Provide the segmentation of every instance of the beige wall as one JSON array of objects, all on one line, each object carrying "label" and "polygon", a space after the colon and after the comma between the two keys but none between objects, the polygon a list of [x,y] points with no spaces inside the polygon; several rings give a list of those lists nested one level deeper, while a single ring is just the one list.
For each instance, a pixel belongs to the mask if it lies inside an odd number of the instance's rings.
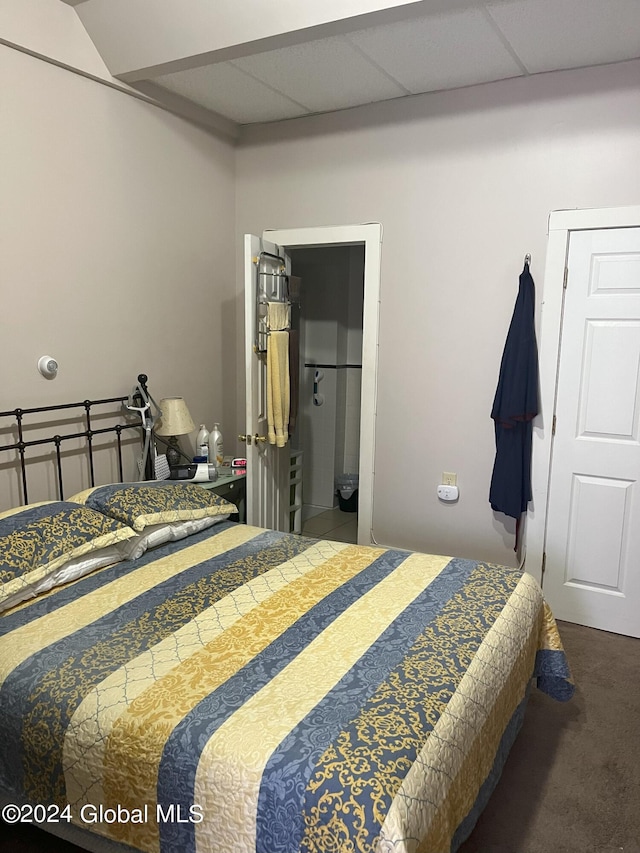
[{"label": "beige wall", "polygon": [[[128,95],[10,47],[0,46],[0,70],[3,129],[0,138],[0,296],[2,306],[0,344],[0,410],[127,394],[140,371],[149,374],[150,388],[157,401],[164,395],[184,395],[195,420],[231,426],[236,410],[236,311],[235,264],[233,255],[235,158],[233,146],[184,121]],[[37,373],[37,359],[44,354],[55,356],[60,366],[58,378],[49,382]],[[6,503],[12,482],[0,466],[0,502]],[[72,49],[81,31],[67,32],[70,62],[84,51]]]},{"label": "beige wall", "polygon": [[[531,252],[539,302],[542,292],[548,213],[557,208],[618,206],[637,203],[640,196],[640,64],[636,63],[545,75],[391,102],[328,115],[245,129],[238,152],[237,234],[275,228],[381,222],[383,229],[379,364],[373,528],[377,542],[513,564],[513,524],[493,514],[487,500],[494,455],[493,425],[490,414],[502,351],[525,254]],[[437,502],[436,487],[444,470],[458,473],[460,502],[449,506]]]},{"label": "beige wall", "polygon": [[[492,514],[487,499],[494,449],[489,413],[524,252],[531,252],[540,301],[549,211],[561,208],[604,207],[637,203],[640,195],[640,63],[545,75],[420,97],[245,130],[237,156],[231,145],[153,106],[11,48],[0,45],[3,127],[0,139],[0,296],[2,300],[0,409],[127,393],[139,371],[147,371],[154,395],[183,394],[197,422],[221,420],[227,452],[238,452],[232,437],[243,423],[242,283],[239,262],[241,234],[271,228],[380,221],[384,227],[373,535],[382,543],[512,563],[512,526]],[[70,9],[54,0],[9,0],[2,8],[3,38],[100,76],[104,67]],[[458,505],[440,505],[434,491],[444,469],[458,473],[461,496]],[[38,375],[35,362],[45,353],[60,361],[59,377],[50,383]]]},{"label": "beige wall", "polygon": [[110,74],[104,62],[87,33],[77,13],[73,7],[57,0],[3,0],[0,4],[0,35],[5,43],[21,47],[34,53],[112,82],[117,83]]}]

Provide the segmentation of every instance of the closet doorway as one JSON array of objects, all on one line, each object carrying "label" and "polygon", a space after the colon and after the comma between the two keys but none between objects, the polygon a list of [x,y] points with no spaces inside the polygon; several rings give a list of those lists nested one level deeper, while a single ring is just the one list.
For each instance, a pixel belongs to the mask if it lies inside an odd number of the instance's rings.
[{"label": "closet doorway", "polygon": [[364,245],[304,248],[289,251],[292,276],[299,281],[299,310],[292,313],[292,324],[298,324],[300,347],[300,371],[298,415],[291,445],[303,452],[303,489],[302,530],[303,534],[353,543],[357,541],[357,502],[359,495],[350,488],[344,493],[348,500],[335,493],[339,478],[355,485],[358,481],[361,408],[362,343],[364,291]]},{"label": "closet doorway", "polygon": [[[312,461],[317,457],[315,440],[322,441],[322,434],[315,429],[310,431],[313,444],[309,449],[311,464],[308,483],[322,483],[323,495],[330,479],[332,492],[330,500],[334,501],[336,467],[350,467],[355,455],[358,464],[355,472],[358,476],[357,542],[368,545],[372,540],[373,493],[380,273],[382,226],[376,222],[363,225],[267,230],[262,237],[278,246],[292,259],[292,274],[302,276],[305,266],[316,265],[320,276],[323,263],[322,252],[328,252],[324,259],[325,266],[338,263],[350,265],[353,284],[349,285],[346,302],[347,325],[353,321],[354,331],[340,332],[340,350],[336,349],[336,356],[360,351],[361,359],[354,368],[338,367],[353,363],[336,358],[333,368],[302,367],[300,395],[309,398],[308,385],[310,380],[312,407],[306,427],[310,426],[313,415],[328,413],[327,400],[331,384],[335,383],[336,391],[335,406],[345,406],[342,424],[334,420],[334,459],[329,468],[329,478]],[[306,505],[305,515],[314,514],[317,507],[324,504],[315,504],[317,491],[303,481],[303,500]],[[313,406],[313,383],[316,369],[323,370],[324,376],[319,380],[317,392],[326,399],[322,406]],[[318,293],[313,293],[311,298],[312,312],[320,301],[319,313],[327,313],[329,300],[317,299]],[[300,361],[302,365],[314,363],[304,354],[305,340]],[[311,327],[302,334],[310,330],[312,343],[317,336],[318,328]],[[297,428],[299,438],[304,441],[304,423]],[[352,427],[357,419],[360,424],[354,441]],[[360,405],[355,398],[354,391],[359,386]],[[303,279],[301,286],[303,298],[306,284]],[[300,413],[304,422],[305,416],[303,405]],[[317,262],[311,252],[319,252]],[[339,437],[345,428],[344,441]],[[308,449],[300,447],[306,455]],[[357,332],[355,319],[358,315]],[[336,348],[338,332],[336,327]]]}]

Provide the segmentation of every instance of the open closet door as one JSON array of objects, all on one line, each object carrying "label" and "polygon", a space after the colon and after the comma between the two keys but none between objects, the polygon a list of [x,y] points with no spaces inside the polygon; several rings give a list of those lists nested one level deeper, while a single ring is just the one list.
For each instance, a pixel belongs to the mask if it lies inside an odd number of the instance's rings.
[{"label": "open closet door", "polygon": [[247,444],[246,454],[248,462],[246,479],[247,497],[247,524],[283,531],[288,530],[290,449],[288,443],[282,448],[268,442],[267,409],[266,305],[261,304],[268,300],[281,301],[287,293],[287,277],[290,271],[290,260],[277,245],[248,233],[244,238],[246,404],[245,434],[238,437]]}]

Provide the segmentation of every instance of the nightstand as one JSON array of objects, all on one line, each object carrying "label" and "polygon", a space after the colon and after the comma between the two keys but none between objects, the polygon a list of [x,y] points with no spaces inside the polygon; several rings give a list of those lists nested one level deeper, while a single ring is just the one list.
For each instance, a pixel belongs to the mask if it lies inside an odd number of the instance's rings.
[{"label": "nightstand", "polygon": [[237,519],[233,514],[230,520],[236,520],[242,523],[246,522],[246,473],[234,473],[234,469],[221,467],[216,470],[218,470],[218,476],[216,480],[209,482],[201,482],[197,485],[214,492],[237,507]]}]

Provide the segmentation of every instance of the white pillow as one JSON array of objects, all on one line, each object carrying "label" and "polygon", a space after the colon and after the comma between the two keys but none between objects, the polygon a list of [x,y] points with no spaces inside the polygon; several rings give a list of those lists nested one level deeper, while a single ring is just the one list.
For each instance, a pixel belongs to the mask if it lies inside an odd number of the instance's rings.
[{"label": "white pillow", "polygon": [[7,610],[22,602],[48,591],[54,587],[76,580],[97,569],[120,562],[125,558],[120,545],[108,546],[93,554],[78,557],[69,561],[53,572],[32,585],[26,586],[3,599],[0,603],[0,612]]},{"label": "white pillow", "polygon": [[171,523],[158,524],[146,527],[142,533],[122,543],[118,546],[124,560],[135,560],[148,550],[159,546],[167,542],[180,540],[207,528],[226,520],[229,516],[216,516]]},{"label": "white pillow", "polygon": [[59,569],[36,585],[35,592],[39,593],[47,591],[54,586],[71,582],[99,568],[125,560],[123,553],[124,547],[130,540],[125,543],[107,547],[97,554],[74,559],[63,565]]}]

